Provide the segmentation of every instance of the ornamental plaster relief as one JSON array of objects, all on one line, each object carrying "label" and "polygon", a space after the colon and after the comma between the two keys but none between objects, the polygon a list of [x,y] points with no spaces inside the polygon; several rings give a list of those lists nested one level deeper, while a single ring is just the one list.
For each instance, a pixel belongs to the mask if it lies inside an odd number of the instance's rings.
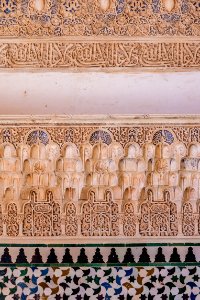
[{"label": "ornamental plaster relief", "polygon": [[181,125],[167,124],[166,127],[154,124],[144,125],[104,125],[98,126],[94,124],[83,124],[77,125],[44,125],[36,126],[32,125],[2,126],[0,130],[0,234],[3,238],[14,237],[18,239],[29,237],[35,240],[40,237],[61,238],[67,241],[73,237],[89,241],[93,237],[106,240],[108,237],[128,239],[149,238],[192,238],[200,236],[200,128],[198,124],[188,125]]},{"label": "ornamental plaster relief", "polygon": [[65,68],[69,69],[106,68],[113,69],[117,68],[124,69],[178,69],[199,69],[200,63],[200,44],[199,1],[193,0],[154,0],[150,1],[144,0],[97,0],[93,1],[73,0],[63,0],[59,1],[51,0],[25,0],[21,1],[11,0],[1,0],[0,5],[0,69],[61,69]]},{"label": "ornamental plaster relief", "polygon": [[93,1],[75,0],[63,0],[59,1],[51,0],[30,0],[20,1],[10,0],[8,1],[2,0],[0,4],[0,35],[6,37],[42,37],[77,36],[81,37],[86,36],[103,36],[107,37],[112,36],[118,37],[149,36],[200,36],[199,17],[199,2],[195,0],[188,1],[186,0],[177,0],[149,1],[141,0],[137,1],[133,0],[97,0]]}]

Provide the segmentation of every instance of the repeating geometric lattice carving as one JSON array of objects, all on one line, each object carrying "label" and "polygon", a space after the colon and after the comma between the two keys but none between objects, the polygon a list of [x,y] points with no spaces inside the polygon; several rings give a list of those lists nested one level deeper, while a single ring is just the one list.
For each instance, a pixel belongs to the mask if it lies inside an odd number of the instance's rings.
[{"label": "repeating geometric lattice carving", "polygon": [[59,204],[53,201],[53,195],[51,191],[47,191],[46,198],[45,200],[41,201],[38,197],[37,193],[35,191],[31,191],[30,195],[30,199],[31,199],[30,203],[25,204],[24,211],[23,234],[29,236],[57,236],[61,234],[61,223],[60,208]]},{"label": "repeating geometric lattice carving", "polygon": [[8,236],[17,236],[19,233],[19,225],[18,221],[17,206],[15,203],[10,203],[8,206],[8,213],[6,221],[6,231]]},{"label": "repeating geometric lattice carving", "polygon": [[76,208],[74,204],[72,203],[68,203],[66,206],[66,213],[65,230],[65,234],[68,236],[76,236],[77,234],[78,228],[77,221]]},{"label": "repeating geometric lattice carving", "polygon": [[[82,213],[82,234],[85,236],[115,236],[119,234],[118,211],[118,205],[112,201],[112,193],[110,190],[102,191],[95,190],[91,190],[88,196],[89,198],[87,203],[83,204]],[[98,197],[100,193],[104,193],[103,195],[103,199]]]},{"label": "repeating geometric lattice carving", "polygon": [[154,200],[154,196],[153,192],[150,188],[147,192],[147,201],[141,205],[141,211],[140,230],[140,234],[144,236],[173,236],[178,234],[177,209],[176,204],[170,201],[170,191],[163,191],[163,198],[156,201]]},{"label": "repeating geometric lattice carving", "polygon": [[125,236],[134,236],[136,232],[136,217],[134,213],[134,207],[132,203],[126,203],[124,206],[123,227],[123,231]]},{"label": "repeating geometric lattice carving", "polygon": [[183,204],[182,221],[182,231],[185,236],[193,236],[195,231],[195,220],[194,218],[192,204],[188,202]]}]

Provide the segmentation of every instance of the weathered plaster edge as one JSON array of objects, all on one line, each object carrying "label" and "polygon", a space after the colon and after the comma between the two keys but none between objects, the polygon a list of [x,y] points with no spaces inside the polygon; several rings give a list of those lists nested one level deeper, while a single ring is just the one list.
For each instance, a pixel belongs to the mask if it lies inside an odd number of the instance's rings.
[{"label": "weathered plaster edge", "polygon": [[130,125],[135,124],[139,125],[152,124],[159,124],[164,125],[168,124],[185,125],[200,125],[200,114],[187,115],[175,114],[152,114],[150,115],[144,114],[116,115],[112,115],[107,115],[0,115],[0,125],[48,125],[80,125],[97,124],[105,126],[108,124],[119,125]]},{"label": "weathered plaster edge", "polygon": [[62,244],[122,244],[137,243],[135,244],[142,243],[147,243],[145,244],[154,243],[182,244],[189,243],[200,243],[200,236],[181,236],[183,237],[178,236],[170,237],[171,236],[166,237],[162,236],[158,237],[149,236],[151,237],[126,237],[122,236],[108,237],[103,237],[103,243],[102,241],[102,237],[97,236],[97,237],[69,237],[55,236],[57,237],[24,237],[26,236],[21,237],[1,237],[1,244],[29,244],[33,245],[44,244],[53,244],[57,245]]}]

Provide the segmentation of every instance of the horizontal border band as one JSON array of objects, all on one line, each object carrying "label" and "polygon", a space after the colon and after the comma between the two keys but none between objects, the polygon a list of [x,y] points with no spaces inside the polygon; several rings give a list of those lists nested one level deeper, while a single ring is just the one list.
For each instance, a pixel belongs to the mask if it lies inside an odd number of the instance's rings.
[{"label": "horizontal border band", "polygon": [[68,115],[63,115],[0,115],[0,126],[3,126],[9,124],[10,127],[15,127],[18,123],[20,126],[39,125],[43,126],[50,125],[56,125],[65,126],[69,125],[78,126],[81,124],[83,126],[89,124],[98,124],[103,126],[110,125],[118,125],[122,126],[127,125],[135,125],[139,126],[147,124],[175,124],[176,126],[189,125],[199,125],[200,121],[200,114],[185,115],[173,114],[168,115],[168,114],[163,115],[157,114],[148,114],[150,115],[143,114],[133,115],[135,114],[125,115],[119,115],[115,114],[103,115],[99,114],[99,115],[94,114],[92,115]]},{"label": "horizontal border band", "polygon": [[200,246],[200,242],[198,243],[191,243],[185,242],[187,243],[93,243],[83,244],[85,243],[69,244],[55,244],[51,243],[47,244],[43,244],[37,243],[38,244],[29,243],[31,244],[25,243],[17,243],[13,244],[7,243],[2,243],[0,244],[0,248],[3,247],[49,247],[49,248],[52,247],[116,247],[114,248],[123,247],[146,247],[144,246],[152,247],[167,246],[171,247],[175,247],[195,246]]},{"label": "horizontal border band", "polygon": [[134,266],[136,267],[151,266],[159,267],[172,266],[178,266],[182,267],[189,266],[200,266],[200,262],[193,262],[191,263],[187,262],[179,263],[181,262],[176,262],[170,263],[172,262],[161,263],[157,262],[155,263],[34,263],[23,263],[19,264],[11,263],[0,263],[0,268],[3,267],[9,267],[13,268],[20,267],[104,267],[111,266],[109,267],[126,266],[130,267]]},{"label": "horizontal border band", "polygon": [[111,70],[113,69],[117,71],[126,70],[138,71],[140,70],[151,71],[155,70],[166,71],[200,70],[200,41],[189,41],[179,42],[175,41],[171,42],[165,41],[154,42],[144,41],[121,41],[115,42],[97,41],[93,42],[55,41],[22,41],[15,42],[11,40],[4,42],[0,42],[0,69],[30,69],[67,70],[82,70],[86,69],[97,70]]}]

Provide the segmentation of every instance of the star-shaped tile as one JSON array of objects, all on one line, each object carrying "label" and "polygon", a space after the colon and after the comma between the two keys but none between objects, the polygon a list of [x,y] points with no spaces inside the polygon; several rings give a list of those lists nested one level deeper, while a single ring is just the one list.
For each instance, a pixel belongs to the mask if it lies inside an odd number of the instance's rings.
[{"label": "star-shaped tile", "polygon": [[197,274],[192,277],[194,281],[196,281],[197,282],[200,278]]},{"label": "star-shaped tile", "polygon": [[175,282],[179,281],[178,280],[178,279],[177,275],[173,275],[172,277],[172,281]]},{"label": "star-shaped tile", "polygon": [[55,298],[57,300],[61,300],[63,298],[59,295],[56,295]]},{"label": "star-shaped tile", "polygon": [[8,283],[9,279],[8,276],[4,276],[3,280],[5,282],[3,283]]},{"label": "star-shaped tile", "polygon": [[185,300],[189,300],[191,298],[187,295],[189,294],[183,294],[182,298],[183,297],[182,299]]},{"label": "star-shaped tile", "polygon": [[141,294],[140,299],[142,300],[146,300],[147,298],[147,296],[143,294]]},{"label": "star-shaped tile", "polygon": [[102,294],[97,296],[97,300],[104,300],[104,296]]},{"label": "star-shaped tile", "polygon": [[29,283],[30,281],[30,277],[29,276],[25,276],[24,278],[24,282]]},{"label": "star-shaped tile", "polygon": [[133,283],[135,281],[135,277],[134,276],[130,276],[129,279],[129,281]]},{"label": "star-shaped tile", "polygon": [[87,276],[86,280],[87,280],[88,283],[91,283],[93,281],[93,277],[91,276]]},{"label": "star-shaped tile", "polygon": [[45,282],[48,283],[50,283],[51,279],[51,277],[50,276],[46,276],[45,278]]},{"label": "star-shaped tile", "polygon": [[168,298],[169,297],[165,294],[163,294],[162,296],[161,294],[161,299],[163,300],[167,300]]},{"label": "star-shaped tile", "polygon": [[156,282],[157,281],[157,277],[154,275],[150,277],[150,281],[152,282]]},{"label": "star-shaped tile", "polygon": [[12,299],[15,300],[19,300],[20,298],[21,297],[17,294],[15,294]]},{"label": "star-shaped tile", "polygon": [[124,298],[125,300],[124,295],[119,295],[118,299],[120,300],[124,300]]},{"label": "star-shaped tile", "polygon": [[66,276],[65,281],[67,283],[71,283],[72,279],[70,276]]},{"label": "star-shaped tile", "polygon": [[109,276],[108,278],[108,282],[111,283],[115,282],[114,281],[114,277],[113,276]]},{"label": "star-shaped tile", "polygon": [[39,294],[35,294],[34,299],[36,300],[40,300],[40,295]]},{"label": "star-shaped tile", "polygon": [[77,295],[76,298],[76,300],[82,300],[82,296],[81,295]]}]

